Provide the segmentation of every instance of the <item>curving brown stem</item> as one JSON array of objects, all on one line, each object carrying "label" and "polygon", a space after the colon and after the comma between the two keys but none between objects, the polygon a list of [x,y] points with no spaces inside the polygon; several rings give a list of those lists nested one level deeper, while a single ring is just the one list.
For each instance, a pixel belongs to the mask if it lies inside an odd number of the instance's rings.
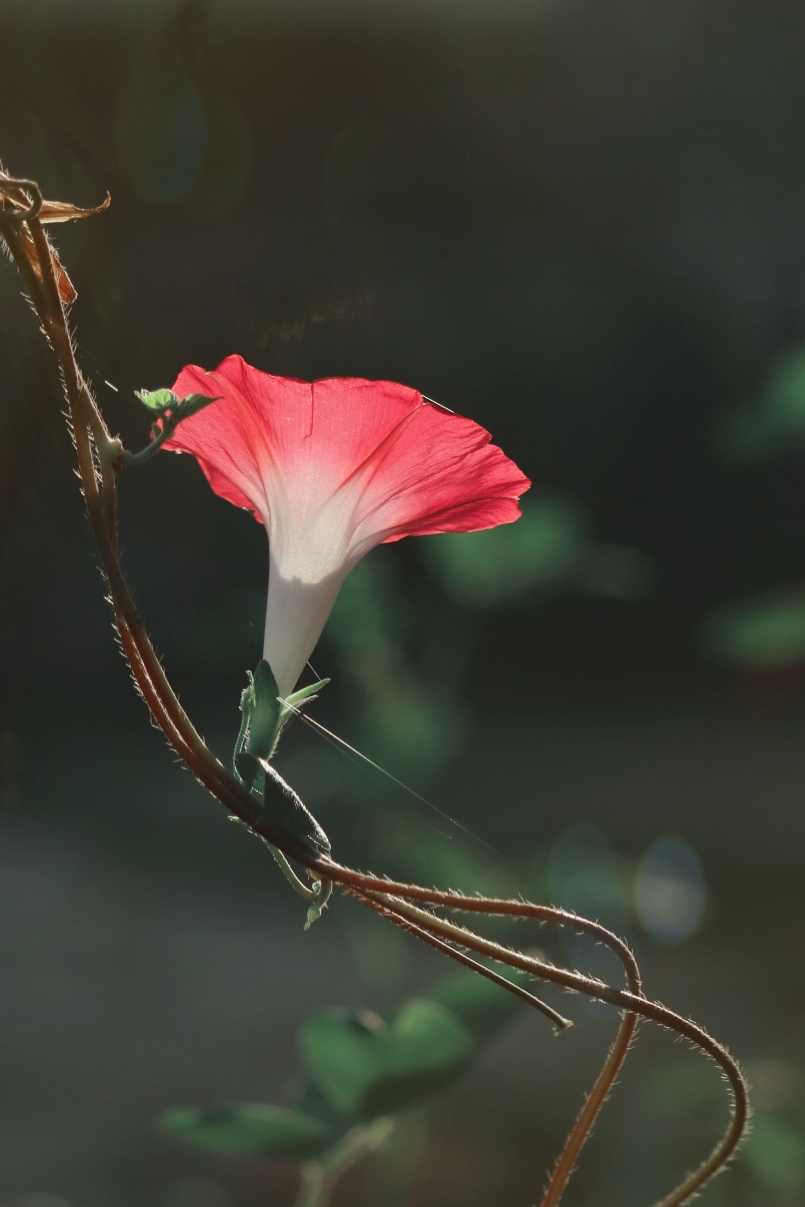
[{"label": "curving brown stem", "polygon": [[[354,883],[346,890],[366,901],[396,924],[405,927],[411,922],[450,943],[542,978],[565,988],[614,1005],[631,1014],[649,1019],[682,1036],[714,1060],[721,1068],[730,1087],[732,1100],[732,1116],[727,1131],[704,1162],[670,1194],[661,1200],[657,1207],[678,1207],[696,1194],[714,1174],[722,1170],[737,1148],[746,1130],[749,1114],[748,1090],[739,1066],[726,1048],[711,1037],[702,1027],[632,990],[620,990],[574,971],[560,968],[482,937],[400,898],[398,888],[405,890],[405,896],[412,898],[415,886],[386,883],[393,895],[358,890]],[[455,894],[427,892],[428,897],[452,898],[453,908],[478,912],[526,917],[554,914],[566,924],[565,911],[513,901],[484,901]],[[591,1095],[595,1100],[589,1111],[585,1107],[568,1142],[577,1156],[618,1070],[612,1071],[612,1051]],[[594,932],[605,928],[570,914],[575,929]],[[612,1049],[619,1057],[618,1069],[624,1058],[623,1025]],[[570,1166],[564,1178],[565,1185],[572,1170]],[[557,1181],[557,1190],[560,1195],[563,1188]]]},{"label": "curving brown stem", "polygon": [[[634,956],[626,943],[601,925],[562,909],[517,901],[467,898],[460,894],[434,890],[424,891],[418,886],[410,886],[356,873],[349,869],[342,869],[344,879],[339,883],[389,891],[397,895],[456,909],[550,921],[589,935],[609,947],[622,963],[629,988],[634,994],[641,994],[641,979]],[[595,1083],[586,1100],[553,1170],[544,1194],[541,1207],[557,1207],[576,1165],[582,1149],[612,1089],[628,1053],[637,1026],[638,1016],[634,1011],[625,1011],[617,1034]],[[370,906],[378,899],[371,894],[358,897]],[[389,912],[385,915],[402,926],[401,916]],[[446,953],[460,958],[453,948]],[[418,929],[418,937],[425,938],[425,933]]]},{"label": "curving brown stem", "polygon": [[598,1115],[606,1102],[626,1058],[634,1036],[638,1020],[638,1014],[627,1010],[622,1016],[618,1032],[611,1046],[604,1064],[579,1114],[551,1175],[542,1200],[541,1207],[557,1207],[575,1169],[584,1145],[591,1133]]},{"label": "curving brown stem", "polygon": [[[591,1132],[598,1114],[604,1105],[627,1054],[635,1031],[638,1015],[627,1010],[623,1014],[617,1035],[611,1047],[604,1065],[578,1117],[556,1164],[543,1197],[541,1207],[554,1207],[559,1203],[585,1143]],[[406,916],[386,907],[377,898],[363,897],[353,889],[353,895],[418,938],[498,984],[502,984],[547,1016],[562,1029],[572,1024],[540,1000],[471,958],[466,953],[431,934]]]},{"label": "curving brown stem", "polygon": [[[561,909],[524,902],[469,897],[389,880],[355,871],[318,854],[306,841],[264,817],[261,804],[237,782],[204,743],[176,697],[146,632],[119,562],[116,531],[116,474],[123,462],[123,446],[111,436],[78,367],[50,246],[40,223],[41,195],[36,183],[0,176],[0,233],[18,267],[61,371],[86,505],[109,588],[121,643],[137,686],[153,718],[177,754],[224,808],[317,878],[331,881],[382,915],[463,964],[506,986],[560,1025],[568,1021],[543,1002],[467,955],[469,951],[621,1008],[624,1012],[620,1032],[553,1173],[542,1207],[557,1205],[585,1141],[623,1062],[638,1017],[645,1017],[689,1039],[720,1065],[732,1089],[734,1108],[728,1131],[709,1157],[658,1207],[679,1207],[723,1167],[744,1134],[748,1114],[748,1095],[740,1070],[730,1054],[700,1027],[643,996],[637,966],[627,944],[599,924]],[[486,939],[431,912],[436,908],[553,922],[593,936],[616,953],[625,970],[627,989],[618,989],[574,971],[563,969]],[[31,199],[28,209],[20,208],[19,195]],[[23,241],[18,231],[24,223],[30,237]]]}]

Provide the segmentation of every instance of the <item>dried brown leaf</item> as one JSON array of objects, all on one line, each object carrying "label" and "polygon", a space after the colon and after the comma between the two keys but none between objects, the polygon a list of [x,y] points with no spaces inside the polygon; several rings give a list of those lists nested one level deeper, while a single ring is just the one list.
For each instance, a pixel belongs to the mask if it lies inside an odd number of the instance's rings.
[{"label": "dried brown leaf", "polygon": [[[94,215],[108,208],[111,202],[111,196],[108,192],[103,202],[93,208],[81,208],[67,203],[44,200],[38,218],[44,224],[65,222]],[[0,190],[2,185],[0,181]]]},{"label": "dried brown leaf", "polygon": [[[112,200],[108,192],[103,202],[94,208],[83,208],[67,203],[44,200],[34,216],[42,224],[61,223],[94,215],[106,209]],[[28,182],[16,181],[0,168],[0,208],[12,216],[22,214],[30,210],[36,194],[26,187]],[[41,282],[43,274],[34,238],[27,224],[19,220],[15,225],[20,246],[36,276]],[[53,269],[59,294],[63,304],[68,305],[76,298],[76,291],[54,248],[48,241]]]},{"label": "dried brown leaf", "polygon": [[[60,298],[64,305],[68,305],[74,301],[77,295],[76,291],[66,271],[62,265],[56,251],[48,239],[51,261]],[[26,224],[20,223],[17,229],[17,234],[21,247],[37,278],[42,281],[43,273],[34,239]]]}]

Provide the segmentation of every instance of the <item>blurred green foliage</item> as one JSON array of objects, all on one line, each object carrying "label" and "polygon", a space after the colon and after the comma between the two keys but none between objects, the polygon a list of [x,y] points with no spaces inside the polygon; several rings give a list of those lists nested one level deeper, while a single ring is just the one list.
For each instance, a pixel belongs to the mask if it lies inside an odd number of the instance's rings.
[{"label": "blurred green foliage", "polygon": [[456,1014],[431,1001],[413,998],[404,1005],[390,1027],[377,1014],[328,1011],[313,1015],[304,1026],[301,1036],[303,1060],[307,1074],[339,1112],[354,1119],[363,1120],[398,1111],[438,1092],[450,1084],[467,1066],[476,1046],[470,1033]]},{"label": "blurred green foliage", "polygon": [[805,345],[797,344],[778,355],[773,361],[761,386],[757,400],[753,406],[735,410],[722,415],[717,422],[715,440],[718,451],[728,459],[738,461],[750,461],[774,452],[792,442],[799,442],[805,438]]},{"label": "blurred green foliage", "polygon": [[719,661],[739,668],[760,670],[799,664],[805,660],[805,592],[800,589],[789,589],[730,603],[717,609],[704,619],[701,630],[704,647]]},{"label": "blurred green foliage", "polygon": [[515,867],[496,852],[457,826],[448,827],[446,820],[442,831],[414,818],[401,815],[386,820],[377,840],[378,851],[389,868],[414,877],[426,884],[437,884],[463,892],[508,897],[527,890],[528,882]]},{"label": "blurred green foliage", "polygon": [[376,550],[372,557],[358,564],[345,581],[326,630],[327,642],[336,659],[340,677],[358,687],[357,699],[352,704],[351,731],[361,749],[368,748],[377,762],[397,773],[426,777],[448,762],[459,749],[467,730],[465,713],[453,686],[457,676],[430,673],[423,657],[415,658],[424,636],[421,619],[406,595],[395,557]]},{"label": "blurred green foliage", "polygon": [[450,598],[464,607],[484,609],[518,598],[533,590],[551,588],[562,582],[577,566],[590,539],[589,523],[583,508],[565,496],[544,496],[539,498],[526,497],[521,503],[522,517],[515,523],[476,533],[450,533],[422,539],[421,547],[434,575]]},{"label": "blurred green foliage", "polygon": [[697,1057],[689,1060],[677,1060],[657,1065],[650,1073],[647,1079],[646,1098],[653,1110],[666,1117],[685,1118],[706,1111],[713,1111],[720,1108],[723,1094],[713,1068]]},{"label": "blurred green foliage", "polygon": [[[799,1094],[790,1092],[799,1082],[791,1063],[775,1059],[751,1061],[746,1069],[754,1106],[752,1129],[739,1152],[738,1164],[745,1182],[753,1183],[763,1194],[762,1200],[747,1196],[740,1202],[798,1205],[805,1190],[805,1123],[799,1110]],[[663,1062],[648,1071],[644,1081],[644,1099],[651,1112],[666,1119],[696,1122],[699,1127],[705,1120],[716,1132],[723,1116],[723,1093],[713,1067],[703,1060],[692,1058]],[[779,1096],[781,1086],[786,1092]]]},{"label": "blurred green foliage", "polygon": [[[377,1015],[364,1011],[330,1010],[315,1012],[303,1023],[299,1038],[303,1077],[296,1103],[290,1108],[252,1104],[236,1104],[210,1109],[182,1108],[161,1116],[160,1129],[165,1135],[211,1153],[293,1161],[316,1161],[324,1168],[341,1161],[345,1152],[372,1147],[377,1136],[387,1134],[383,1119],[426,1104],[456,1081],[486,1044],[508,1024],[522,1007],[522,1000],[475,972],[461,973],[436,988],[430,997],[406,1000],[389,1026]],[[527,975],[510,971],[513,983],[526,984]]]},{"label": "blurred green foliage", "polygon": [[[359,689],[345,694],[346,738],[390,777],[381,785],[377,775],[355,776],[340,754],[308,751],[287,773],[303,792],[348,797],[367,806],[366,828],[374,834],[373,852],[398,874],[459,889],[507,896],[530,889],[529,880],[469,835],[448,829],[411,809],[411,792],[403,805],[386,799],[381,810],[379,802],[395,777],[403,782],[396,789],[416,788],[415,796],[459,754],[473,728],[464,703],[464,682],[482,631],[483,613],[519,601],[534,591],[579,590],[628,595],[646,568],[635,564],[632,550],[593,544],[584,507],[567,497],[550,495],[523,500],[523,516],[516,522],[476,534],[441,534],[418,541],[416,547],[439,590],[423,600],[402,574],[398,551],[379,549],[352,571],[342,589],[325,632],[324,644],[334,660],[333,679]],[[605,877],[594,903],[603,895],[610,904],[619,894]],[[620,921],[623,910],[606,908],[606,914]]]},{"label": "blurred green foliage", "polygon": [[168,1134],[214,1153],[298,1160],[316,1156],[333,1142],[335,1129],[326,1122],[298,1111],[267,1105],[241,1104],[235,1107],[224,1107],[203,1111],[181,1108],[162,1117],[161,1127]]},{"label": "blurred green foliage", "polygon": [[743,1150],[743,1158],[758,1179],[767,1186],[790,1196],[805,1189],[805,1131],[777,1115],[758,1113],[754,1119],[753,1127]]}]

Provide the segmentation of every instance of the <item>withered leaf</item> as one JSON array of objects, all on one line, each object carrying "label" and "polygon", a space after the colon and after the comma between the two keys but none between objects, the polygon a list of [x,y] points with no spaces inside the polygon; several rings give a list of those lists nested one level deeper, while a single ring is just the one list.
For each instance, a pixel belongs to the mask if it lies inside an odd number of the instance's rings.
[{"label": "withered leaf", "polygon": [[[77,293],[51,242],[47,240],[51,261],[60,299],[64,305],[69,305],[75,300]],[[16,231],[21,248],[38,280],[42,281],[43,274],[35,241],[29,229],[26,224],[20,223]]]},{"label": "withered leaf", "polygon": [[[36,216],[41,224],[66,222],[94,215],[107,208],[112,200],[108,192],[103,202],[96,207],[82,208],[68,203],[44,200]],[[32,197],[24,182],[17,182],[0,168],[0,209],[13,214],[30,210]],[[37,278],[41,281],[44,277],[35,241],[26,222],[19,222],[15,227],[20,246]],[[68,305],[76,298],[76,291],[53,246],[48,239],[51,260],[60,298],[63,304]]]},{"label": "withered leaf", "polygon": [[94,215],[108,208],[111,202],[111,195],[107,192],[104,201],[95,207],[83,208],[67,203],[44,200],[39,215],[39,220],[44,224],[65,222]]}]

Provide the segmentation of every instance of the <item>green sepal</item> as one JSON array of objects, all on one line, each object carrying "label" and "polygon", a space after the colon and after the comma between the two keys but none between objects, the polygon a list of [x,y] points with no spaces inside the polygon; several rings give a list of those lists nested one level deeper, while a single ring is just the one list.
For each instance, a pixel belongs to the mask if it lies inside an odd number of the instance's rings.
[{"label": "green sepal", "polygon": [[400,1111],[426,1100],[449,1086],[466,1068],[478,1048],[471,1033],[458,1017],[437,1003],[423,999],[413,999],[405,1004],[391,1027],[369,1012],[329,1011],[316,1014],[309,1019],[302,1032],[302,1055],[309,1076],[341,1114],[362,1120]]},{"label": "green sepal", "polygon": [[137,453],[121,449],[120,456],[120,467],[135,467],[146,463],[161,449],[181,421],[193,415],[220,397],[211,397],[199,394],[191,394],[180,400],[173,391],[164,389],[153,391],[135,391],[136,396],[148,410],[153,420],[151,428],[151,443]]},{"label": "green sepal", "polygon": [[280,701],[280,710],[276,730],[274,742],[275,747],[283,730],[290,721],[302,711],[302,705],[316,699],[319,691],[330,682],[328,677],[301,689]]},{"label": "green sepal", "polygon": [[245,751],[258,760],[268,760],[271,756],[276,740],[278,723],[280,716],[279,691],[269,663],[264,658],[259,663],[253,675],[249,675],[250,685],[247,690],[248,728],[245,745]]},{"label": "green sepal", "polygon": [[162,1116],[158,1124],[161,1133],[214,1153],[291,1160],[300,1160],[318,1157],[330,1147],[339,1136],[339,1131],[323,1120],[299,1111],[268,1105],[241,1104],[203,1110],[188,1108],[177,1109]]},{"label": "green sepal", "polygon": [[[326,834],[298,796],[269,763],[285,718],[291,713],[281,707],[277,685],[269,664],[263,658],[254,673],[248,672],[249,681],[241,696],[242,720],[233,757],[233,767],[236,778],[249,792],[257,792],[263,796],[262,816],[250,827],[270,844],[275,844],[276,835],[260,827],[263,820],[299,837],[318,853],[329,854],[331,847]],[[301,689],[306,699],[322,684],[315,684],[309,689]]]},{"label": "green sepal", "polygon": [[248,684],[241,696],[240,707],[242,714],[242,721],[233,757],[233,764],[236,776],[247,789],[262,794],[265,786],[265,772],[259,759],[269,759],[275,744],[280,711],[276,681],[267,660],[261,660],[254,673],[248,671]]},{"label": "green sepal", "polygon": [[330,678],[324,678],[293,693],[283,701],[283,711],[290,711],[294,708],[298,708],[301,703],[315,699],[319,691],[330,682]]},{"label": "green sepal", "polygon": [[[331,680],[323,679],[294,692],[285,700],[280,699],[278,687],[269,663],[264,658],[258,665],[254,673],[248,672],[249,684],[242,694],[240,707],[244,717],[235,753],[236,768],[244,781],[250,780],[262,790],[262,782],[253,761],[270,760],[275,750],[281,733],[285,725],[300,709],[301,705],[316,698],[318,693]],[[252,758],[252,762],[244,758],[238,766],[239,759],[244,753]]]}]

